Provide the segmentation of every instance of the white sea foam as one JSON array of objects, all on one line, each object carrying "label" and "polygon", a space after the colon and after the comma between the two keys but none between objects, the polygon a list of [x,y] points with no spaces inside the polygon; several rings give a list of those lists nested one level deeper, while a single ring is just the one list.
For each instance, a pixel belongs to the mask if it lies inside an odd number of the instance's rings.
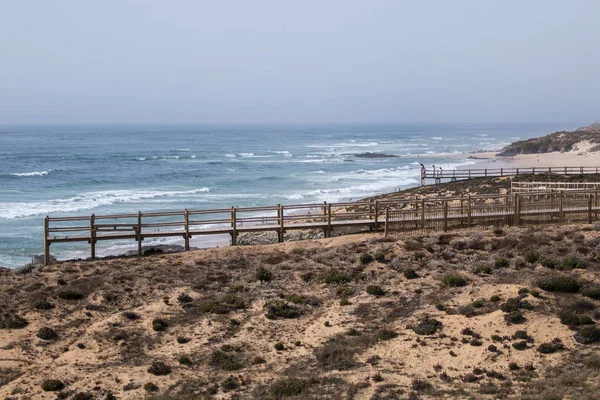
[{"label": "white sea foam", "polygon": [[34,177],[47,176],[52,171],[50,170],[48,171],[37,171],[31,172],[13,173],[9,174],[9,175],[21,177]]},{"label": "white sea foam", "polygon": [[438,136],[433,136],[435,137],[431,137],[431,139],[439,141],[444,139],[443,138]]},{"label": "white sea foam", "polygon": [[235,158],[236,156],[235,154],[227,153],[226,152],[225,157],[230,158]]},{"label": "white sea foam", "polygon": [[292,155],[293,154],[288,151],[277,151],[269,150],[270,153],[281,154],[287,157],[291,157]]},{"label": "white sea foam", "polygon": [[145,161],[148,159],[145,157],[141,157],[136,159],[139,161]]},{"label": "white sea foam", "polygon": [[182,197],[191,195],[210,192],[209,188],[204,187],[202,188],[184,191],[163,191],[141,190],[120,190],[97,192],[90,192],[69,198],[65,199],[56,199],[44,201],[22,202],[0,202],[0,218],[10,219],[40,215],[44,215],[60,213],[67,213],[94,209],[99,207],[108,206],[119,203],[133,203],[150,200],[159,197],[169,197],[178,196]]}]

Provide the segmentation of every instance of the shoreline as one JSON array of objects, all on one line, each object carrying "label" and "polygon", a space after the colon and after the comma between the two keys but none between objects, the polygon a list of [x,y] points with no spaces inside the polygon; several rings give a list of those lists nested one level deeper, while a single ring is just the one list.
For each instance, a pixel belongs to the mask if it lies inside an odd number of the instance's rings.
[{"label": "shoreline", "polygon": [[[562,153],[558,152],[539,154],[521,154],[514,156],[496,156],[497,152],[487,151],[479,152],[444,155],[448,160],[464,160],[473,161],[458,164],[458,169],[467,169],[472,166],[472,169],[491,168],[539,167],[550,167],[557,168],[567,166],[595,166],[599,164],[594,153],[586,152],[576,152]],[[190,245],[196,249],[207,249],[225,247],[230,245],[229,235],[207,236],[198,237],[190,239]],[[133,243],[129,245],[119,245],[117,249],[112,246],[103,249],[98,247],[98,259],[102,259],[118,257],[128,257],[127,253],[137,249],[137,245]],[[169,242],[148,243],[146,247],[169,246],[180,246],[179,241]],[[87,260],[84,254],[79,259],[70,254],[63,258],[59,256],[58,261]],[[418,183],[396,192],[379,193],[373,196],[382,196],[401,193],[405,190],[420,186]],[[27,264],[10,268],[15,269],[21,268],[31,265]],[[348,201],[357,201],[353,197]]]}]

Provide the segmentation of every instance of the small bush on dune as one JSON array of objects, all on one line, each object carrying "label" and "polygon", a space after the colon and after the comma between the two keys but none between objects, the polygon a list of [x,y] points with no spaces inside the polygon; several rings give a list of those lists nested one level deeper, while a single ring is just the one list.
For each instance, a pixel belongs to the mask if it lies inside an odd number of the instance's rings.
[{"label": "small bush on dune", "polygon": [[123,317],[128,320],[131,321],[139,320],[141,318],[139,314],[135,312],[131,311],[124,311],[122,314]]},{"label": "small bush on dune", "polygon": [[403,276],[407,279],[414,279],[419,278],[419,276],[415,270],[411,268],[410,268],[403,270]]},{"label": "small bush on dune", "polygon": [[305,389],[308,385],[308,382],[304,380],[295,378],[285,378],[277,381],[270,387],[269,392],[270,397],[274,399],[279,399],[287,397],[297,396],[301,394]]},{"label": "small bush on dune", "polygon": [[262,267],[261,267],[257,269],[256,274],[256,279],[260,281],[261,282],[268,282],[272,280],[273,279],[273,275],[271,271],[266,268]]},{"label": "small bush on dune", "polygon": [[359,257],[361,264],[368,264],[375,260],[374,259],[372,255],[369,253],[361,253]]},{"label": "small bush on dune", "polygon": [[508,259],[504,258],[500,258],[495,260],[494,265],[497,268],[505,268],[509,266],[510,265],[510,261]]},{"label": "small bush on dune", "polygon": [[427,317],[416,326],[413,329],[414,332],[419,335],[431,335],[435,333],[443,327],[442,323],[438,320]]},{"label": "small bush on dune", "polygon": [[491,274],[492,272],[492,268],[486,265],[480,265],[476,267],[474,273],[477,274]]},{"label": "small bush on dune", "polygon": [[265,308],[267,308],[267,312],[265,315],[268,319],[272,319],[281,318],[285,319],[296,318],[300,316],[301,314],[300,310],[293,306],[281,301],[275,301],[273,302],[269,302],[265,304]]},{"label": "small bush on dune", "polygon": [[511,312],[516,311],[520,309],[526,309],[530,310],[534,307],[526,300],[516,297],[507,299],[505,303],[503,303],[500,307],[503,312]]},{"label": "small bush on dune", "polygon": [[158,376],[171,374],[171,367],[163,362],[159,361],[154,361],[150,367],[148,368],[147,372]]},{"label": "small bush on dune", "polygon": [[55,308],[55,305],[48,301],[44,299],[45,300],[40,300],[34,303],[34,308],[40,310],[49,310]]},{"label": "small bush on dune", "polygon": [[169,324],[166,320],[159,318],[154,318],[152,322],[152,329],[156,331],[163,331],[167,329],[169,325]]},{"label": "small bush on dune", "polygon": [[576,327],[582,325],[587,325],[594,324],[593,320],[589,317],[585,315],[580,315],[572,313],[567,311],[568,312],[563,312],[559,315],[561,323],[570,327]]},{"label": "small bush on dune", "polygon": [[595,326],[588,326],[580,328],[575,334],[574,338],[578,343],[585,344],[589,344],[593,343],[600,342],[600,330]]},{"label": "small bush on dune", "polygon": [[57,339],[58,337],[57,333],[51,328],[47,327],[44,327],[40,328],[36,336],[43,340],[47,340],[48,341]]},{"label": "small bush on dune", "polygon": [[380,341],[385,341],[393,339],[397,337],[398,337],[398,333],[392,330],[386,329],[385,328],[378,330],[375,334],[375,338]]},{"label": "small bush on dune", "polygon": [[555,339],[550,342],[548,342],[544,343],[539,346],[538,347],[538,351],[543,354],[551,354],[564,349],[564,345],[562,343],[560,339]]},{"label": "small bush on dune", "polygon": [[520,311],[514,311],[507,313],[504,318],[506,322],[514,324],[518,324],[522,323],[526,320],[525,319]]},{"label": "small bush on dune", "polygon": [[65,386],[63,382],[57,379],[48,379],[43,382],[41,386],[43,391],[58,391],[62,390]]},{"label": "small bush on dune", "polygon": [[65,300],[79,300],[84,298],[85,296],[83,293],[76,290],[71,289],[67,289],[69,290],[59,291],[57,294],[58,297]]},{"label": "small bush on dune", "polygon": [[572,277],[565,275],[552,275],[541,278],[537,281],[537,286],[541,289],[547,291],[557,292],[564,293],[576,293],[580,290],[581,286],[578,280]]},{"label": "small bush on dune", "polygon": [[240,386],[239,382],[237,378],[232,376],[230,376],[224,380],[221,384],[221,387],[226,391],[231,391],[236,389]]},{"label": "small bush on dune", "polygon": [[461,275],[457,273],[450,273],[445,275],[444,275],[441,280],[446,286],[451,287],[459,287],[467,285],[468,282],[466,278]]},{"label": "small bush on dune", "polygon": [[320,280],[324,283],[328,284],[332,284],[347,283],[352,279],[344,273],[334,269],[327,271],[320,276]]},{"label": "small bush on dune", "polygon": [[524,256],[525,261],[532,264],[536,263],[540,258],[540,254],[536,251],[535,250],[531,250],[527,252],[526,252]]},{"label": "small bush on dune", "polygon": [[385,292],[380,286],[376,285],[368,285],[366,288],[366,292],[371,295],[376,296],[381,296],[385,295]]},{"label": "small bush on dune", "polygon": [[28,321],[16,314],[9,313],[5,313],[0,316],[0,329],[23,329],[28,325]]},{"label": "small bush on dune", "polygon": [[594,285],[596,286],[592,286],[584,288],[581,292],[582,295],[589,298],[596,299],[600,299],[600,285]]}]

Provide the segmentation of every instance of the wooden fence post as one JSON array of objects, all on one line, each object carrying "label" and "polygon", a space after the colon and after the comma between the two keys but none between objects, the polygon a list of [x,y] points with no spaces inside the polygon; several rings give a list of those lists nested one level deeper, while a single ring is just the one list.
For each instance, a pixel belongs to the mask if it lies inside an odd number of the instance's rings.
[{"label": "wooden fence post", "polygon": [[189,228],[189,213],[188,209],[184,209],[184,218],[185,234],[184,238],[185,244],[185,250],[188,251],[190,250],[189,239],[190,239]]},{"label": "wooden fence post", "polygon": [[448,200],[445,200],[443,204],[443,228],[444,232],[447,232],[448,228]]},{"label": "wooden fence post", "polygon": [[471,227],[472,223],[472,219],[471,200],[471,195],[468,195],[468,197],[467,202],[468,200],[467,209],[467,219],[468,227]]},{"label": "wooden fence post", "polygon": [[388,237],[389,223],[389,207],[387,207],[385,211],[385,221],[384,232],[384,236]]},{"label": "wooden fence post", "polygon": [[331,224],[332,220],[331,203],[328,203],[327,214],[327,236],[325,237],[330,237],[331,235],[332,229]]},{"label": "wooden fence post", "polygon": [[231,207],[231,224],[232,228],[231,239],[231,244],[232,246],[236,246],[237,242],[237,211],[235,207]]},{"label": "wooden fence post", "polygon": [[50,261],[50,251],[49,230],[49,218],[47,215],[44,219],[44,264],[45,266],[49,265]]},{"label": "wooden fence post", "polygon": [[279,220],[280,226],[278,234],[278,240],[281,244],[284,240],[284,206],[280,204],[278,205],[280,218]]},{"label": "wooden fence post", "polygon": [[590,192],[588,195],[588,223],[591,224],[592,224],[592,195]]},{"label": "wooden fence post", "polygon": [[584,169],[582,165],[580,168],[580,173],[582,176],[584,172],[583,169]]},{"label": "wooden fence post", "polygon": [[378,222],[378,218],[379,204],[378,200],[375,200],[374,205],[374,217],[375,231],[377,232],[379,229]]},{"label": "wooden fence post", "polygon": [[422,206],[421,215],[421,227],[424,231],[425,227],[425,198],[422,198],[421,201],[421,208]]},{"label": "wooden fence post", "polygon": [[142,240],[143,242],[142,233],[142,212],[138,210],[138,220],[136,236],[138,251],[138,256],[142,256]]},{"label": "wooden fence post", "polygon": [[95,261],[96,255],[95,249],[96,239],[96,235],[94,225],[95,221],[95,217],[94,214],[91,214],[90,219],[90,241],[91,259]]},{"label": "wooden fence post", "polygon": [[559,202],[559,223],[563,223],[564,222],[563,203],[564,191],[560,191]]}]

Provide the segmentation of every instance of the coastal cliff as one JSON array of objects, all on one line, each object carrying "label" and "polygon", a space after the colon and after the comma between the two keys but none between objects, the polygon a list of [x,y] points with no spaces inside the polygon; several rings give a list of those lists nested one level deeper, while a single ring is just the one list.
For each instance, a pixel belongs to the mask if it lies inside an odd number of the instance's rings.
[{"label": "coastal cliff", "polygon": [[529,139],[515,142],[503,148],[496,156],[513,156],[519,154],[536,154],[554,152],[568,152],[573,151],[590,152],[600,151],[600,123],[595,123],[586,127],[579,128],[574,131],[561,131],[552,133],[542,137]]}]

